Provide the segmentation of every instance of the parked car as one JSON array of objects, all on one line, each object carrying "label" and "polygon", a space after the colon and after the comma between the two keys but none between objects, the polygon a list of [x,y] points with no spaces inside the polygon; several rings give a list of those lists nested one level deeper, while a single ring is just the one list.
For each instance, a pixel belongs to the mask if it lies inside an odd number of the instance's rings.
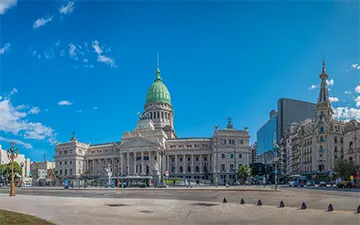
[{"label": "parked car", "polygon": [[351,189],[352,187],[352,186],[351,182],[347,181],[342,181],[344,182],[341,182],[337,184],[337,188],[347,188]]},{"label": "parked car", "polygon": [[314,182],[310,180],[310,181],[307,182],[306,186],[311,187],[311,186],[315,186]]},{"label": "parked car", "polygon": [[319,187],[326,187],[327,183],[326,185],[326,182],[323,182],[323,181],[319,183]]}]

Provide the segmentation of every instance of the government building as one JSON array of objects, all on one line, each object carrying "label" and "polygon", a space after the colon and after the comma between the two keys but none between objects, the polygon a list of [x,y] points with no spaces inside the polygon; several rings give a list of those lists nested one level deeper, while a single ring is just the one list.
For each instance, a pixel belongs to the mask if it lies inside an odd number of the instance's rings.
[{"label": "government building", "polygon": [[159,68],[157,68],[155,80],[147,92],[144,112],[140,114],[136,126],[132,131],[123,133],[121,140],[109,143],[96,144],[84,143],[77,139],[74,134],[67,143],[57,143],[55,149],[55,155],[57,174],[61,177],[67,179],[77,179],[85,176],[94,179],[108,178],[110,170],[112,178],[125,177],[151,177],[154,185],[158,185],[161,174],[168,174],[169,178],[196,180],[205,183],[217,185],[232,184],[237,181],[237,171],[240,165],[249,165],[250,153],[249,134],[246,127],[242,130],[235,129],[230,118],[226,127],[222,129],[216,126],[212,137],[179,138],[175,132],[174,123],[174,113],[169,91],[162,81]]}]

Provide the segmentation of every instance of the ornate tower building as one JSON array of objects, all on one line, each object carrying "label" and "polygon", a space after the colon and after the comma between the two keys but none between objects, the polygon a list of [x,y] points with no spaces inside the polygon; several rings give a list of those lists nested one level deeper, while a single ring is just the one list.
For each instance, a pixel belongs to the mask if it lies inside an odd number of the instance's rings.
[{"label": "ornate tower building", "polygon": [[160,76],[160,70],[158,66],[156,72],[156,77],[153,83],[148,90],[146,97],[146,102],[144,108],[143,118],[152,120],[154,124],[155,129],[162,129],[167,134],[168,138],[172,138],[176,137],[174,130],[174,113],[172,107],[170,94],[167,88],[162,81],[162,79]]}]

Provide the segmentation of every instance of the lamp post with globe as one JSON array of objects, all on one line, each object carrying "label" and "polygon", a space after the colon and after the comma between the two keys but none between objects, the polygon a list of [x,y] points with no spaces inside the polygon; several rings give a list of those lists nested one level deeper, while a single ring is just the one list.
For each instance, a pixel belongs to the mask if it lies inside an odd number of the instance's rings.
[{"label": "lamp post with globe", "polygon": [[9,150],[7,150],[7,155],[11,162],[11,179],[10,192],[10,196],[15,196],[15,190],[14,173],[14,159],[18,157],[18,154],[19,150],[17,147],[15,150],[14,146],[14,142],[11,142],[11,146]]}]

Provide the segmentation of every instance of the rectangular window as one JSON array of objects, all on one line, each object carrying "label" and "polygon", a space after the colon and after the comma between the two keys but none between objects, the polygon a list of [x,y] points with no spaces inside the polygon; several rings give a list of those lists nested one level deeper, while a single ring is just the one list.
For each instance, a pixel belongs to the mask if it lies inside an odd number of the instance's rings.
[{"label": "rectangular window", "polygon": [[225,172],[225,164],[221,164],[221,172]]},{"label": "rectangular window", "polygon": [[233,154],[231,154],[233,153],[229,154],[229,158],[233,158]]},{"label": "rectangular window", "polygon": [[244,143],[242,139],[240,142],[242,145]]},{"label": "rectangular window", "polygon": [[237,157],[242,158],[242,154],[238,154],[240,155]]},{"label": "rectangular window", "polygon": [[72,165],[72,161],[70,161],[70,165]]},{"label": "rectangular window", "polygon": [[225,158],[225,154],[221,154],[221,158]]},{"label": "rectangular window", "polygon": [[196,161],[199,161],[199,157],[196,157]]},{"label": "rectangular window", "polygon": [[181,163],[183,161],[183,157],[182,157],[179,158]]},{"label": "rectangular window", "polygon": [[204,157],[204,161],[207,161],[207,157],[205,155]]}]

